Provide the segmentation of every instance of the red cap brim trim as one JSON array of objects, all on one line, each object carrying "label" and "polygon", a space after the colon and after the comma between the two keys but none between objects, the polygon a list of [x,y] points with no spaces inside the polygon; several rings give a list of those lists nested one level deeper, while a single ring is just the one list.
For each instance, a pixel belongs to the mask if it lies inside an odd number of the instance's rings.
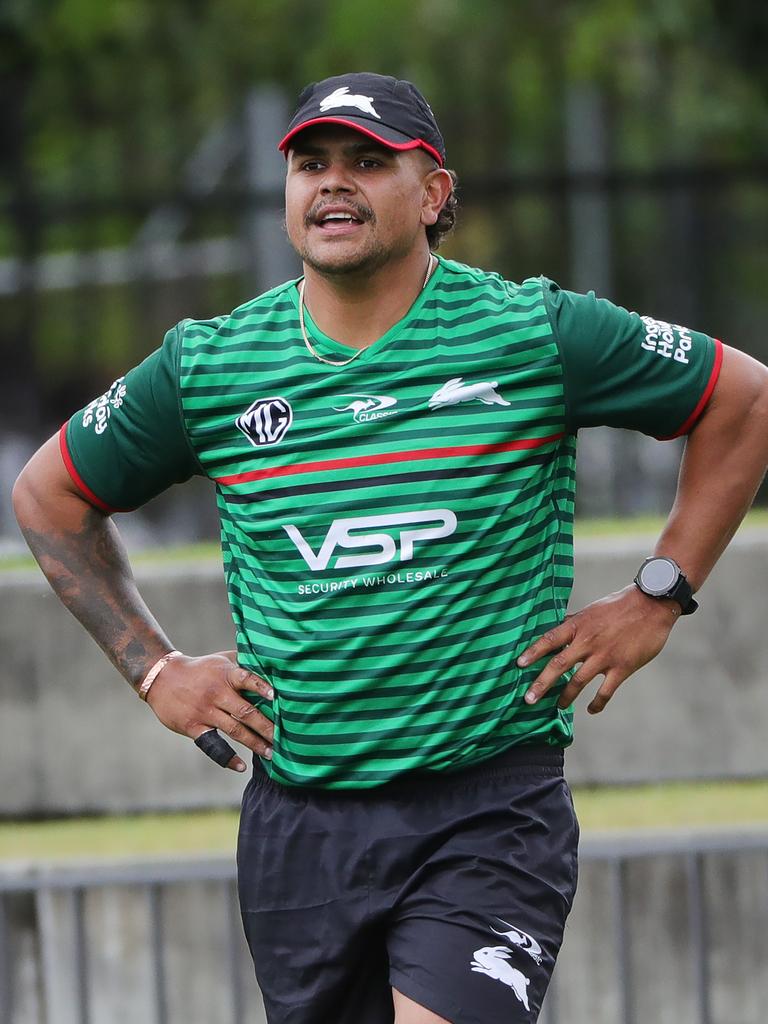
[{"label": "red cap brim trim", "polygon": [[300,132],[313,125],[328,123],[343,125],[370,137],[386,147],[399,151],[403,151],[421,148],[428,152],[436,160],[440,166],[444,166],[443,158],[437,150],[422,139],[416,139],[403,143],[395,143],[384,138],[372,130],[363,127],[358,123],[339,117],[318,117],[302,123],[286,135],[278,145],[278,149],[283,152],[286,156],[290,141]]}]

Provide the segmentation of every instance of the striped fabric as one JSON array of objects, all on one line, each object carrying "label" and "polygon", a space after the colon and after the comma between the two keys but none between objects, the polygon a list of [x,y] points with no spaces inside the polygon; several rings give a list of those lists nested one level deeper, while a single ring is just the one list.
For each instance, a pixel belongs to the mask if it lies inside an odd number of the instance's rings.
[{"label": "striped fabric", "polygon": [[[479,761],[518,743],[569,744],[572,714],[557,709],[558,687],[532,709],[522,696],[538,670],[516,668],[516,655],[563,616],[571,585],[575,437],[566,431],[561,361],[545,309],[541,279],[517,285],[443,259],[406,317],[347,366],[328,366],[309,355],[299,331],[296,282],[282,285],[217,321],[186,323],[180,352],[180,390],[186,431],[203,469],[217,484],[224,563],[241,662],[273,682],[275,702],[261,709],[275,721],[274,757],[266,769],[281,783],[335,788],[376,786],[410,770],[447,770]],[[351,351],[324,336],[307,316],[314,347],[329,358],[347,358]]]}]

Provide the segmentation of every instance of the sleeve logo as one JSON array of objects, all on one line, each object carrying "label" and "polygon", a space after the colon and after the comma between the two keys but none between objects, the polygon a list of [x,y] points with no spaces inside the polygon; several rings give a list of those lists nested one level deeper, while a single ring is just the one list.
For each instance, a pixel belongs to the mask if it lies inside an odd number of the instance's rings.
[{"label": "sleeve logo", "polygon": [[127,388],[124,382],[124,377],[120,377],[112,383],[108,391],[98,398],[92,401],[83,411],[82,426],[87,429],[93,425],[96,434],[101,435],[107,428],[113,410],[119,409],[122,405],[126,394]]},{"label": "sleeve logo", "polygon": [[271,397],[253,402],[250,407],[235,420],[235,425],[248,439],[254,447],[275,445],[283,439],[293,421],[293,414],[291,404],[281,397]]},{"label": "sleeve logo", "polygon": [[670,323],[647,316],[642,316],[641,319],[645,327],[645,336],[641,344],[642,348],[665,358],[672,358],[676,361],[685,364],[689,363],[688,354],[692,347],[693,341],[689,329],[683,326]]}]

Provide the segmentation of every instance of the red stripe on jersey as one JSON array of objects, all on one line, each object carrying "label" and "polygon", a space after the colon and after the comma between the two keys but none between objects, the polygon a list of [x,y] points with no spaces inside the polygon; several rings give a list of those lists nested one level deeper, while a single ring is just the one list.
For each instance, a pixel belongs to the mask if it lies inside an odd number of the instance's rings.
[{"label": "red stripe on jersey", "polygon": [[341,458],[308,463],[286,465],[215,478],[216,483],[227,486],[280,476],[403,462],[466,456],[474,456],[537,448],[561,439],[565,436],[563,432],[540,438],[523,439],[508,442],[426,449],[419,451],[391,452],[373,455]]},{"label": "red stripe on jersey", "polygon": [[127,509],[121,509],[111,506],[98,497],[86,484],[76,469],[69,450],[66,437],[66,428],[69,421],[63,424],[59,432],[59,445],[64,464],[73,482],[84,497],[97,508],[109,514],[122,511],[130,511]]},{"label": "red stripe on jersey", "polygon": [[660,438],[660,440],[671,440],[689,433],[702,414],[712,395],[720,373],[723,359],[723,343],[718,339],[713,339],[715,344],[715,359],[708,383],[699,401],[691,414],[675,434]]}]

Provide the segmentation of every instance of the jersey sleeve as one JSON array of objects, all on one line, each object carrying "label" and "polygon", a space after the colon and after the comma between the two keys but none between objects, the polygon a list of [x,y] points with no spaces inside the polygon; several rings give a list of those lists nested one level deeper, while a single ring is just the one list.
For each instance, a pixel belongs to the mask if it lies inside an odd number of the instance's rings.
[{"label": "jersey sleeve", "polygon": [[633,429],[660,439],[670,439],[689,432],[703,411],[714,389],[722,360],[722,342],[685,327],[629,311],[595,295],[569,292],[544,278],[543,287],[549,318],[560,349],[565,379],[565,398],[569,429],[602,425]]},{"label": "jersey sleeve", "polygon": [[107,391],[70,418],[60,431],[60,447],[65,464],[76,486],[91,503],[106,512],[127,511],[138,507],[169,487],[202,472],[191,448],[184,425],[178,390],[179,327],[168,332],[162,346],[137,366],[115,381]]}]

